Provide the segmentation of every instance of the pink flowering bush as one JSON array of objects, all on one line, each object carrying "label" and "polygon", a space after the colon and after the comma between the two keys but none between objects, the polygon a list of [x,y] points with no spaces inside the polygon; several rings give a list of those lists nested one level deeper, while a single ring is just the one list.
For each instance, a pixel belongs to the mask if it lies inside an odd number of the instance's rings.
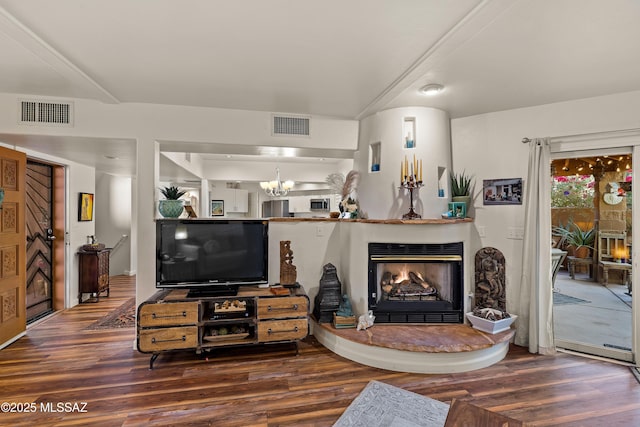
[{"label": "pink flowering bush", "polygon": [[569,176],[555,176],[552,180],[551,207],[566,207],[589,208],[593,207],[593,201],[595,180],[592,175],[573,175]]}]

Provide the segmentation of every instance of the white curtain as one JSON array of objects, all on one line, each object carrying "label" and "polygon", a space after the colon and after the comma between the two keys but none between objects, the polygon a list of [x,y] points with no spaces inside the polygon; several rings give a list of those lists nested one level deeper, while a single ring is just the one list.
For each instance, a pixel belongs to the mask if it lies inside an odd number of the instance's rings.
[{"label": "white curtain", "polygon": [[550,175],[550,150],[548,138],[530,140],[528,174],[525,183],[526,190],[524,202],[526,207],[523,247],[523,267],[521,281],[519,306],[515,344],[528,347],[531,353],[550,354],[555,353],[552,312],[553,304],[551,263]]}]

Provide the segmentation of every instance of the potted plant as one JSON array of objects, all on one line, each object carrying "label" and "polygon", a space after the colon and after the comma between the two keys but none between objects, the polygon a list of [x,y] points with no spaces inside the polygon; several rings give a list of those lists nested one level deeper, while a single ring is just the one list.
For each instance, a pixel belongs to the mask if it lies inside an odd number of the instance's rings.
[{"label": "potted plant", "polygon": [[594,247],[596,232],[594,228],[590,228],[586,230],[582,230],[574,221],[570,220],[566,227],[559,226],[553,227],[553,233],[561,237],[565,244],[569,246],[573,249],[575,258],[589,258],[590,250],[595,248]]},{"label": "potted plant", "polygon": [[161,215],[166,218],[176,218],[180,216],[184,208],[184,201],[179,199],[187,192],[175,186],[161,188],[160,190],[165,199],[159,201],[158,209]]},{"label": "potted plant", "polygon": [[487,308],[477,307],[471,312],[466,313],[467,318],[471,324],[473,328],[492,334],[496,334],[504,331],[510,329],[511,324],[516,320],[518,316],[510,314],[508,312],[493,308]]},{"label": "potted plant", "polygon": [[462,173],[458,174],[452,172],[450,175],[451,190],[452,202],[464,202],[467,208],[466,211],[469,212],[469,210],[471,199],[471,189],[473,180],[471,176],[466,175],[464,171]]}]

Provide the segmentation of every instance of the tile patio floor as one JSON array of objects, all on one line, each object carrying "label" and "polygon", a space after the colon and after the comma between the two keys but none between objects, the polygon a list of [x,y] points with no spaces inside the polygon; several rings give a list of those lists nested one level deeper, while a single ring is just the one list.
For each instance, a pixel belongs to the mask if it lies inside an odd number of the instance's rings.
[{"label": "tile patio floor", "polygon": [[631,350],[632,343],[631,327],[632,323],[631,303],[632,297],[626,294],[627,286],[619,284],[611,284],[605,286],[590,280],[587,274],[576,273],[576,280],[571,279],[567,271],[560,270],[556,278],[555,287],[556,292],[582,300],[564,304],[554,304],[554,323],[555,339],[585,343],[593,345]]}]

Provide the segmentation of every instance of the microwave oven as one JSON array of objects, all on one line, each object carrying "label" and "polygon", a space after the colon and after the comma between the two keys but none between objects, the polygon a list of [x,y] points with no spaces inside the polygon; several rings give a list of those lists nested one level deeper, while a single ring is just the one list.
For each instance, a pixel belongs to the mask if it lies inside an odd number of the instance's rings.
[{"label": "microwave oven", "polygon": [[329,210],[330,208],[330,199],[328,198],[323,198],[321,199],[310,199],[310,210]]}]

